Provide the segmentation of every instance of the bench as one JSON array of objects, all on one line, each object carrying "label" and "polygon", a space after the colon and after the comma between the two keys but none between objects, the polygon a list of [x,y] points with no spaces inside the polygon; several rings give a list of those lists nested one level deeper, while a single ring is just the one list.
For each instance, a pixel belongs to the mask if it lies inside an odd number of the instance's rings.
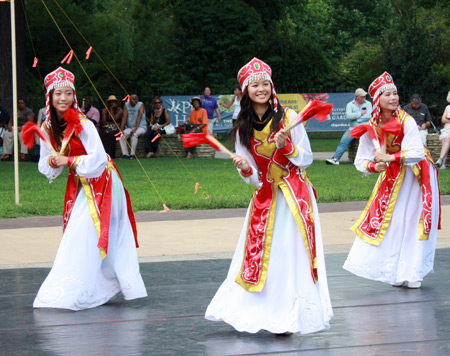
[{"label": "bench", "polygon": [[[186,149],[182,146],[181,135],[177,134],[171,134],[169,135],[162,135],[159,144],[158,153],[157,151],[156,156],[163,157],[186,157]],[[213,158],[215,154],[215,150],[211,146],[207,145],[200,145],[196,147],[194,155],[200,158]],[[143,135],[139,137],[138,142],[136,149],[136,153],[137,157],[142,158],[146,158],[145,145],[145,140]],[[116,148],[116,157],[122,157],[122,154],[119,143],[117,141]]]}]

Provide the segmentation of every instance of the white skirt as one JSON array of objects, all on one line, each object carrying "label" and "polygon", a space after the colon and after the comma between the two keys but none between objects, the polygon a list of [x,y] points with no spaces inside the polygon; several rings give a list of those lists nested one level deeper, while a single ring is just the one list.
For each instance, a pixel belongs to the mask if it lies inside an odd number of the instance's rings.
[{"label": "white skirt", "polygon": [[315,225],[316,249],[318,269],[318,282],[314,283],[311,274],[309,259],[300,231],[281,191],[278,191],[277,197],[273,236],[266,282],[262,292],[248,292],[234,281],[240,271],[243,259],[249,215],[248,211],[238,244],[226,279],[220,287],[206,310],[205,318],[214,321],[223,321],[231,325],[237,330],[255,333],[261,330],[266,330],[273,333],[298,332],[305,334],[315,332],[329,328],[329,321],[333,315],[328,289],[319,216],[317,206],[310,187],[310,196],[312,196]]},{"label": "white skirt", "polygon": [[414,174],[411,169],[407,168],[403,183],[400,188],[396,204],[393,213],[391,222],[382,241],[378,247],[365,242],[357,236],[343,268],[361,277],[391,284],[399,284],[407,281],[411,282],[422,281],[425,276],[433,270],[439,213],[439,191],[435,167],[430,164],[430,176],[432,191],[432,219],[430,235],[428,240],[418,240],[418,233],[419,220],[422,214],[422,195],[420,187]]},{"label": "white skirt", "polygon": [[79,191],[68,223],[60,244],[52,269],[39,290],[33,304],[34,308],[59,308],[75,310],[81,310],[95,307],[103,304],[121,292],[123,293],[125,299],[129,300],[148,296],[140,273],[137,254],[132,228],[128,216],[126,199],[122,183],[116,172],[112,169],[112,201],[108,253],[102,261],[98,245],[98,236],[89,210],[87,198],[83,188]]}]

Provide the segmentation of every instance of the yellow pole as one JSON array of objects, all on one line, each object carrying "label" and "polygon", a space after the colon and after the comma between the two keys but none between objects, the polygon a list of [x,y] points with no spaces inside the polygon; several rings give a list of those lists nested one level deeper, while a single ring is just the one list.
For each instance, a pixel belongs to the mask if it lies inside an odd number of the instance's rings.
[{"label": "yellow pole", "polygon": [[19,206],[19,166],[18,162],[19,154],[18,129],[17,114],[17,79],[16,56],[16,44],[15,21],[15,0],[10,0],[11,26],[11,42],[12,64],[12,84],[13,88],[12,94],[13,116],[13,123],[14,145],[14,162],[15,184],[15,204]]}]

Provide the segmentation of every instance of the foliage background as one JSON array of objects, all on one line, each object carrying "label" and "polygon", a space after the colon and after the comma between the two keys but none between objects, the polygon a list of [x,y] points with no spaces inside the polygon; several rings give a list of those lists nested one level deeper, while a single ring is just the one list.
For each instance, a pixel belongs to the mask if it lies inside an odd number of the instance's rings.
[{"label": "foliage background", "polygon": [[[31,107],[42,107],[42,76],[54,69],[69,50],[45,8],[45,4],[78,55],[102,97],[112,94],[125,96],[125,92],[136,93],[142,98],[150,98],[156,95],[190,95],[200,93],[205,85],[212,86],[213,94],[230,92],[236,83],[236,74],[241,66],[255,56],[267,61],[271,65],[277,91],[281,93],[296,92],[337,92],[352,91],[357,87],[367,88],[371,81],[385,70],[392,73],[404,103],[415,92],[420,93],[429,106],[436,105],[434,115],[442,113],[450,83],[450,0],[285,0],[281,1],[255,0],[192,0],[24,0],[26,13],[40,66],[39,70],[28,67],[27,82]],[[76,74],[78,95],[96,94],[75,58],[67,67]],[[121,88],[93,53],[88,61],[83,58],[88,46],[60,9],[64,10],[106,63],[125,89]],[[27,35],[26,63],[32,63],[34,56],[29,36]]]}]

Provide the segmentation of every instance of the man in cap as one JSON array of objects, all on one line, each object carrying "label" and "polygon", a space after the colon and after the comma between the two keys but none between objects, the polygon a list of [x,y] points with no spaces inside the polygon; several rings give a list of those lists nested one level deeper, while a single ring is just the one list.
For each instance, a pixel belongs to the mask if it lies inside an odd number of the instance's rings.
[{"label": "man in cap", "polygon": [[357,88],[355,92],[355,99],[348,103],[346,107],[346,118],[351,122],[349,127],[342,137],[338,146],[335,153],[331,159],[327,159],[326,162],[328,164],[335,165],[339,165],[339,161],[342,156],[354,138],[350,137],[350,133],[351,129],[360,124],[365,123],[370,120],[372,112],[372,106],[370,102],[366,100],[367,92],[361,88]]},{"label": "man in cap", "polygon": [[417,94],[413,94],[410,99],[410,103],[404,106],[404,110],[410,115],[414,118],[418,127],[422,140],[423,144],[426,146],[427,141],[428,129],[431,125],[431,115],[427,106],[422,101],[421,97]]}]

